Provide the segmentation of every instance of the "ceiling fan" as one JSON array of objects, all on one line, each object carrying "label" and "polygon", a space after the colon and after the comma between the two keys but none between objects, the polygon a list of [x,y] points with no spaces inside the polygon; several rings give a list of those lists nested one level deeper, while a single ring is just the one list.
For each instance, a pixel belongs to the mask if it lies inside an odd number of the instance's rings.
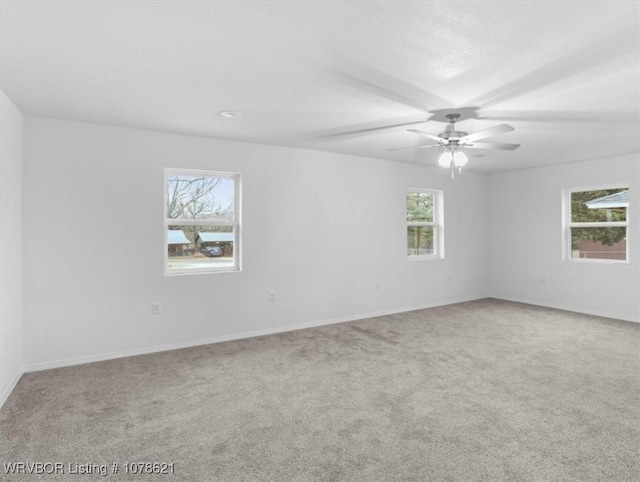
[{"label": "ceiling fan", "polygon": [[515,130],[513,127],[507,124],[502,124],[471,134],[461,131],[456,130],[456,123],[461,115],[457,113],[450,113],[445,116],[449,121],[449,123],[443,132],[438,135],[434,135],[424,131],[416,129],[407,129],[408,131],[435,141],[435,144],[389,149],[391,151],[431,148],[443,148],[443,152],[439,159],[439,165],[452,169],[452,175],[454,167],[460,169],[467,163],[468,159],[462,149],[488,149],[515,150],[521,145],[519,144],[490,142],[477,142],[477,141],[500,134],[511,132]]}]

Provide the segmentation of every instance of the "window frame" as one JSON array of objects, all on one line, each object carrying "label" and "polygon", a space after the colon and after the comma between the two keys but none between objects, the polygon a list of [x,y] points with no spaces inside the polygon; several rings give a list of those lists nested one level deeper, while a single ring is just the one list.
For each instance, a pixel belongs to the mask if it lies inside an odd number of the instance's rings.
[{"label": "window frame", "polygon": [[[631,204],[630,202],[626,212],[626,221],[579,222],[572,222],[572,211],[571,195],[576,192],[584,192],[600,190],[621,189],[631,190],[628,183],[617,183],[610,184],[563,189],[562,192],[562,260],[566,262],[577,263],[600,264],[630,264],[630,214]],[[625,260],[594,258],[576,258],[572,257],[572,245],[571,230],[574,228],[589,228],[592,227],[598,228],[615,227],[626,227],[626,251]]]},{"label": "window frame", "polygon": [[[241,272],[241,178],[240,173],[177,168],[164,168],[163,177],[163,203],[162,210],[164,233],[164,276],[195,275],[203,274]],[[168,219],[167,214],[168,190],[168,175],[198,176],[220,178],[233,180],[235,184],[234,195],[234,220],[228,221],[197,219]],[[233,230],[233,266],[193,268],[177,268],[169,269],[168,240],[169,225],[176,226],[231,226]]]},{"label": "window frame", "polygon": [[[444,259],[445,250],[444,249],[444,191],[440,190],[423,188],[410,188],[405,189],[404,215],[406,223],[405,230],[405,245],[407,241],[407,227],[422,227],[420,226],[432,227],[434,231],[433,238],[433,253],[428,255],[413,255],[407,254],[407,261],[420,261]],[[406,221],[407,213],[407,203],[406,198],[409,193],[424,193],[433,195],[434,202],[433,215],[434,217],[432,222],[412,221]]]}]

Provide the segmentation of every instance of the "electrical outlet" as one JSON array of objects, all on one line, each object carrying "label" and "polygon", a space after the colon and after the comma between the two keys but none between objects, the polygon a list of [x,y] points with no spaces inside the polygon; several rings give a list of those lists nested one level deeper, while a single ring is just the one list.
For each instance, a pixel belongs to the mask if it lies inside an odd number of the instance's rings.
[{"label": "electrical outlet", "polygon": [[152,303],[151,308],[151,312],[153,315],[157,315],[160,314],[161,309],[161,305],[158,303]]},{"label": "electrical outlet", "polygon": [[544,276],[540,276],[539,281],[541,283],[546,283],[546,277]]},{"label": "electrical outlet", "polygon": [[270,302],[274,302],[275,300],[275,295],[276,295],[275,291],[269,291],[269,300]]},{"label": "electrical outlet", "polygon": [[374,284],[375,289],[378,290],[380,289],[381,285],[380,281],[378,281],[376,280]]}]

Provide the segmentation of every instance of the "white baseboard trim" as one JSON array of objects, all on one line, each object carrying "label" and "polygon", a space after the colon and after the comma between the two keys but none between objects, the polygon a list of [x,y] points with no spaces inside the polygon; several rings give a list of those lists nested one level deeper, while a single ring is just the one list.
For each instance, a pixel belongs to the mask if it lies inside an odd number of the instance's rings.
[{"label": "white baseboard trim", "polygon": [[15,388],[20,380],[25,371],[21,370],[15,374],[13,379],[0,395],[0,409],[2,408],[12,392]]},{"label": "white baseboard trim", "polygon": [[441,306],[477,300],[487,298],[483,295],[464,298],[447,300],[425,304],[393,309],[347,316],[332,319],[308,322],[240,333],[174,343],[118,352],[48,362],[29,364],[25,366],[24,371],[31,372],[64,367],[128,357],[186,348],[274,334],[334,324],[359,320]]},{"label": "white baseboard trim", "polygon": [[640,323],[640,318],[629,314],[606,312],[595,310],[586,310],[566,305],[548,303],[516,297],[508,297],[496,295],[489,295],[490,298],[538,306],[572,312],[613,319],[637,323]]}]

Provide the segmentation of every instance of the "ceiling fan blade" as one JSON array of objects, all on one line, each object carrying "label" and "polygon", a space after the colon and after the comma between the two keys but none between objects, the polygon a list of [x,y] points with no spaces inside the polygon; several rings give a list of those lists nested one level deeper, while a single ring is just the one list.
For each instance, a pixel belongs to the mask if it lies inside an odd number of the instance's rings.
[{"label": "ceiling fan blade", "polygon": [[447,139],[442,138],[436,135],[431,134],[420,130],[414,129],[407,129],[407,131],[416,134],[423,136],[436,141],[440,143],[440,145],[444,145],[448,143]]},{"label": "ceiling fan blade", "polygon": [[372,94],[421,111],[427,112],[435,108],[452,108],[452,103],[430,92],[424,90],[401,79],[351,58],[343,58],[338,71],[334,71],[342,80],[359,90],[368,92]]},{"label": "ceiling fan blade", "polygon": [[[419,121],[401,122],[392,124],[376,125],[381,123],[378,122],[374,123],[360,124],[361,128],[350,130],[345,130],[342,128],[327,130],[312,137],[318,139],[336,138],[343,137],[356,136],[380,131],[399,127],[403,127],[420,124],[424,124],[426,120],[421,120]],[[364,127],[366,126],[372,126],[370,127]]]},{"label": "ceiling fan blade", "polygon": [[465,148],[478,149],[491,149],[510,150],[514,150],[518,148],[521,144],[503,143],[474,143],[472,144],[464,144],[461,146]]},{"label": "ceiling fan blade", "polygon": [[511,132],[515,130],[513,127],[506,124],[501,124],[492,127],[460,138],[460,142],[463,143],[471,142],[482,139],[494,136],[500,134]]},{"label": "ceiling fan blade", "polygon": [[442,145],[438,144],[434,144],[432,145],[414,146],[399,148],[388,149],[388,151],[400,151],[405,150],[420,149],[436,147],[442,147]]},{"label": "ceiling fan blade", "polygon": [[610,123],[612,119],[625,122],[638,121],[638,113],[631,111],[534,111],[499,110],[483,110],[478,113],[477,119],[487,119],[499,121],[534,122],[582,123]]},{"label": "ceiling fan blade", "polygon": [[[480,105],[487,107],[513,99],[585,72],[596,66],[604,66],[610,62],[627,55],[635,55],[637,60],[638,31],[637,20],[627,26],[617,26],[614,35],[608,33],[602,37],[593,39],[589,44],[552,61],[541,67],[485,94],[467,103],[471,105]],[[605,28],[603,32],[609,32]]]}]

